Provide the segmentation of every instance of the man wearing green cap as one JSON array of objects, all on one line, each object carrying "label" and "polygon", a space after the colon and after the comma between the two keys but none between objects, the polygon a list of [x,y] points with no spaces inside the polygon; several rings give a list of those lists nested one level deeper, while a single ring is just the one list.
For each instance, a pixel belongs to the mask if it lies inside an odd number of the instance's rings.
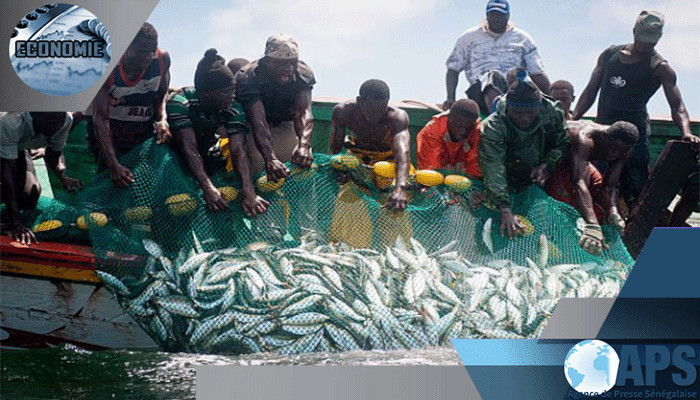
[{"label": "man wearing green cap", "polygon": [[245,149],[247,129],[245,116],[241,107],[234,99],[234,76],[222,57],[218,55],[216,49],[209,49],[198,63],[194,79],[194,87],[185,87],[171,95],[167,103],[168,122],[173,133],[177,149],[184,158],[194,177],[202,189],[207,206],[212,210],[222,210],[227,208],[227,202],[221,192],[214,185],[208,176],[224,169],[226,161],[221,154],[223,150],[219,148],[219,139],[227,138],[230,152],[240,179],[242,196],[241,205],[246,215],[254,215],[265,212],[269,203],[255,194],[249,167],[249,162]]},{"label": "man wearing green cap", "polygon": [[263,171],[267,172],[268,179],[275,181],[288,176],[289,170],[283,163],[289,161],[307,169],[312,164],[311,139],[313,128],[313,119],[311,111],[312,89],[316,79],[308,65],[298,59],[299,49],[295,40],[291,36],[279,34],[268,38],[263,57],[248,64],[240,70],[236,76],[236,98],[243,106],[253,131],[255,146],[248,144],[248,153],[253,174]]},{"label": "man wearing green cap", "polygon": [[[634,43],[612,46],[604,51],[599,57],[588,84],[581,94],[572,117],[576,121],[591,107],[600,89],[596,122],[608,125],[620,120],[631,122],[638,128],[639,138],[634,147],[632,156],[621,176],[621,191],[628,205],[633,206],[640,194],[648,178],[650,124],[646,105],[661,85],[671,109],[672,119],[681,131],[682,140],[700,144],[700,139],[691,133],[688,113],[676,82],[676,74],[665,59],[653,49],[661,38],[664,22],[663,14],[653,11],[642,11],[637,18],[633,31]],[[620,221],[609,221],[615,223]]]},{"label": "man wearing green cap", "polygon": [[483,175],[487,198],[487,205],[498,208],[501,214],[500,230],[502,235],[506,234],[510,237],[525,231],[525,227],[512,213],[509,192],[521,191],[534,182],[542,187],[549,178],[554,168],[568,152],[569,144],[563,110],[559,104],[542,94],[534,83],[524,71],[520,71],[515,82],[509,88],[505,98],[499,101],[496,112],[487,118],[482,125],[482,133],[478,148],[478,157]]}]

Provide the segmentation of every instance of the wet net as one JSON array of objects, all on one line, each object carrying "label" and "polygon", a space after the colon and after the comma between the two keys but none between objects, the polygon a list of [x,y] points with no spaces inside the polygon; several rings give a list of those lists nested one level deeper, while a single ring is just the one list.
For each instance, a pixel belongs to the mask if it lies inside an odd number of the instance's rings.
[{"label": "wet net", "polygon": [[[227,211],[209,212],[198,187],[185,166],[167,146],[147,142],[120,161],[134,172],[134,184],[126,188],[116,188],[104,173],[80,194],[80,212],[69,215],[72,220],[82,217],[88,229],[97,260],[98,275],[129,314],[166,350],[212,353],[244,353],[270,351],[286,354],[319,351],[413,348],[446,344],[451,338],[519,338],[539,336],[559,297],[616,297],[633,261],[614,228],[603,226],[608,247],[600,257],[588,254],[579,247],[581,217],[571,206],[555,201],[535,186],[513,196],[513,210],[529,228],[524,234],[512,239],[499,235],[499,214],[471,201],[482,188],[478,183],[456,186],[437,185],[428,188],[414,184],[408,209],[400,213],[382,207],[391,192],[391,179],[380,182],[371,170],[340,158],[317,154],[310,170],[292,166],[290,176],[283,182],[273,183],[261,178],[256,183],[257,192],[271,203],[266,213],[247,219],[240,205],[239,186],[233,176],[224,172],[211,179],[230,203]],[[347,183],[338,183],[341,176],[350,178]]]}]

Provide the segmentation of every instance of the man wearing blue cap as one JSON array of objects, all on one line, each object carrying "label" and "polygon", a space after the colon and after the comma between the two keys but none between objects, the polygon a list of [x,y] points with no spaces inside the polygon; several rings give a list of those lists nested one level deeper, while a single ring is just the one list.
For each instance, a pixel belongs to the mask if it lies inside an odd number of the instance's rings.
[{"label": "man wearing blue cap", "polygon": [[[603,124],[610,124],[619,120],[633,123],[639,131],[639,138],[633,149],[632,157],[623,171],[621,178],[621,192],[628,206],[633,206],[640,194],[648,178],[650,122],[646,106],[649,100],[662,85],[671,110],[672,119],[681,131],[682,140],[700,144],[700,138],[691,134],[689,116],[676,83],[676,74],[665,59],[653,49],[661,37],[664,23],[664,15],[655,11],[642,11],[637,18],[633,31],[634,41],[628,44],[608,47],[599,57],[588,84],[581,94],[572,116],[574,120],[580,119],[592,105],[600,89],[600,97],[598,103],[596,122]],[[619,225],[621,221],[609,221]]]},{"label": "man wearing blue cap", "polygon": [[[485,102],[478,94],[492,93],[496,95],[503,93],[505,89],[496,84],[500,80],[493,77],[506,76],[507,72],[514,68],[524,68],[541,91],[548,93],[549,82],[539,53],[530,35],[509,22],[510,6],[506,0],[492,0],[487,3],[486,12],[486,20],[464,32],[457,41],[446,63],[447,68],[446,79],[447,98],[443,104],[443,108],[447,109],[454,103],[460,72],[463,71],[471,87],[467,91],[468,96],[479,103]],[[491,102],[485,101],[486,115]]]}]

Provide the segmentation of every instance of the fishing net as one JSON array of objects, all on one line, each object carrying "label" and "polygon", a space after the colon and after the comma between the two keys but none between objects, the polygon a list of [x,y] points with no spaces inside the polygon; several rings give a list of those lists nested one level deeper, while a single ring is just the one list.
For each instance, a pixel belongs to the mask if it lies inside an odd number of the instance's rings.
[{"label": "fishing net", "polygon": [[512,239],[499,235],[499,213],[474,203],[474,196],[483,189],[477,181],[459,191],[441,184],[430,188],[413,184],[408,210],[399,213],[382,207],[391,192],[391,180],[377,178],[369,168],[351,166],[318,153],[310,170],[291,166],[291,174],[282,184],[257,180],[257,191],[271,203],[266,213],[247,219],[240,206],[239,185],[232,175],[224,172],[211,179],[230,202],[227,211],[209,212],[198,187],[185,166],[167,146],[147,142],[120,161],[134,172],[134,184],[125,188],[115,187],[107,174],[101,175],[80,194],[80,214],[86,219],[101,279],[135,320],[165,349],[190,352],[239,353],[273,351],[285,354],[316,351],[411,348],[440,345],[456,337],[523,338],[539,335],[559,297],[615,297],[633,262],[614,228],[603,226],[608,248],[599,257],[586,253],[578,246],[581,218],[573,208],[550,198],[536,186],[512,196],[513,210],[529,228],[524,234]]}]

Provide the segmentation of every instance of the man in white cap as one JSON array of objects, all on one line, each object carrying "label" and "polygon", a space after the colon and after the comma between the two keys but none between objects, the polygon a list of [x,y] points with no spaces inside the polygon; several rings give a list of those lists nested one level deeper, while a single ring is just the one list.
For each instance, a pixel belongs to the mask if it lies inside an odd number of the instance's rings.
[{"label": "man in white cap", "polygon": [[308,65],[298,59],[299,51],[296,41],[291,36],[279,34],[267,39],[264,57],[250,63],[241,69],[236,76],[236,99],[244,107],[248,120],[252,127],[255,143],[255,147],[248,141],[248,154],[250,158],[252,175],[262,171],[267,171],[268,179],[275,181],[288,176],[289,170],[283,163],[289,161],[307,169],[312,163],[311,136],[313,128],[313,119],[311,111],[312,89],[316,79]]},{"label": "man in white cap", "polygon": [[[633,123],[638,128],[639,136],[630,160],[621,175],[621,191],[629,208],[633,206],[640,194],[648,178],[650,124],[646,104],[662,85],[671,110],[672,119],[681,131],[682,140],[700,144],[700,138],[691,134],[689,116],[676,81],[676,74],[665,59],[655,51],[655,47],[662,35],[664,15],[655,11],[642,11],[637,18],[633,31],[634,41],[628,44],[612,46],[605,50],[599,57],[588,84],[582,92],[571,119],[578,120],[591,107],[600,89],[596,122],[609,125],[617,121],[625,121]],[[609,221],[619,226],[621,221]]]},{"label": "man in white cap", "polygon": [[[524,68],[542,92],[548,93],[549,83],[542,61],[531,35],[509,23],[510,7],[507,0],[489,0],[486,9],[486,20],[464,32],[457,41],[446,63],[447,68],[446,79],[447,98],[443,104],[443,109],[447,109],[454,103],[460,72],[463,71],[471,87],[467,91],[468,97],[482,104],[480,96],[474,94],[488,93],[488,89],[495,89],[503,94],[507,88],[500,88],[491,82],[498,82],[513,68]],[[486,115],[491,103],[485,102]],[[494,79],[495,72],[499,74],[501,79]]]}]

